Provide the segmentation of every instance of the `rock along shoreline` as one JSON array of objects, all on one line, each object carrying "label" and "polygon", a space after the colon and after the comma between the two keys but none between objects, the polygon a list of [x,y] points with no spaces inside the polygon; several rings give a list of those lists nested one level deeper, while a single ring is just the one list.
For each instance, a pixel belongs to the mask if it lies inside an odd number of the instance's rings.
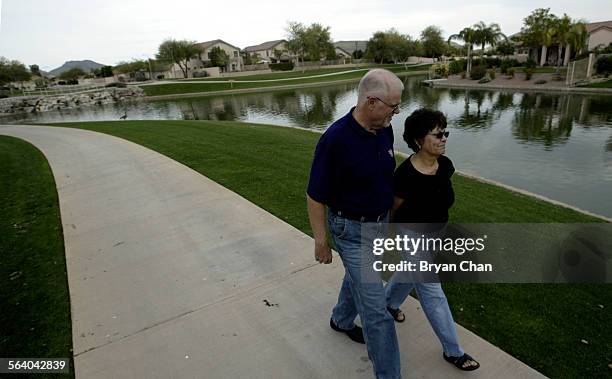
[{"label": "rock along shoreline", "polygon": [[138,100],[144,97],[144,93],[142,89],[138,87],[129,87],[125,88],[111,88],[100,91],[50,96],[33,96],[15,97],[0,99],[0,114],[8,114],[35,113],[84,107],[117,103],[121,102]]}]

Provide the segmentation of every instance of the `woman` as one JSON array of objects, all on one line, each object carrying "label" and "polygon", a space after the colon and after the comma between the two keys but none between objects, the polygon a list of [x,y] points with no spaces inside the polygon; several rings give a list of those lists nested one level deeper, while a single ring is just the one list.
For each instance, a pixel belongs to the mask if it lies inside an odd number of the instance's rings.
[{"label": "woman", "polygon": [[[448,219],[448,210],[454,202],[454,195],[451,178],[455,170],[450,159],[443,155],[449,133],[445,130],[447,125],[446,118],[441,112],[424,108],[415,111],[406,119],[403,137],[414,153],[399,166],[394,175],[395,202],[392,213],[393,223],[415,223],[416,230],[411,227],[413,233],[419,236],[426,233],[426,237],[437,236],[444,230]],[[399,307],[415,287],[424,311],[443,347],[443,358],[462,370],[471,371],[480,367],[479,363],[463,351],[459,345],[454,322],[444,293],[439,283],[416,282],[403,272],[396,272],[388,283],[385,290],[388,310],[397,322],[402,322],[406,319]],[[421,252],[422,257],[429,252]]]}]

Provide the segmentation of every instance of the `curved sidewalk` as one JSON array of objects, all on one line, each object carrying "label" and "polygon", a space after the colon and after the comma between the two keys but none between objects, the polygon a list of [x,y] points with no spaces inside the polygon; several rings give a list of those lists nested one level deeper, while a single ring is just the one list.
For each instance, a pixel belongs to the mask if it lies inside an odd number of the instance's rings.
[{"label": "curved sidewalk", "polygon": [[[149,149],[115,137],[85,130],[38,126],[0,126],[0,134],[21,138],[35,145],[45,154],[53,171],[58,191],[64,234],[72,315],[75,370],[78,378],[372,378],[372,372],[365,347],[330,329],[328,323],[331,309],[335,302],[343,272],[337,255],[334,264],[325,267],[314,263],[311,238],[239,196],[187,167]],[[397,326],[401,349],[404,378],[439,378],[466,377],[463,373],[442,360],[440,347],[417,302],[411,298],[404,306],[408,321]],[[470,378],[536,378],[540,374],[462,327],[457,327],[462,345],[482,363],[481,369],[469,374]]]}]

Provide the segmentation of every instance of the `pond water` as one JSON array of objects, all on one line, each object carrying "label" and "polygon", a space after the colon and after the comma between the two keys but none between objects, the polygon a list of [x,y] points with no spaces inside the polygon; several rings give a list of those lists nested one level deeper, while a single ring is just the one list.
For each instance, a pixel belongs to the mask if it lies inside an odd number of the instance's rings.
[{"label": "pond water", "polygon": [[[530,93],[452,89],[434,89],[420,86],[421,77],[405,78],[405,87],[400,114],[395,116],[393,123],[396,139],[396,150],[410,152],[401,138],[404,119],[415,109],[425,106],[443,111],[448,117],[450,135],[447,146],[447,154],[454,162],[457,169],[543,195],[612,218],[612,96],[547,93]],[[169,119],[232,120],[321,129],[328,127],[333,121],[347,113],[357,100],[356,84],[341,85],[238,95],[146,102],[16,116],[0,118],[0,122],[5,123],[117,120],[127,111],[128,119]]]}]

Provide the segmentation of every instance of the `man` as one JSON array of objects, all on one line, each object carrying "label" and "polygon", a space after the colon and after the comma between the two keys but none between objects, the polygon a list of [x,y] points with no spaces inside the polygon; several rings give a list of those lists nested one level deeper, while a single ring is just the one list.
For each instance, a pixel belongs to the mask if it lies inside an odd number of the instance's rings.
[{"label": "man", "polygon": [[[361,228],[363,223],[381,223],[387,221],[387,214],[393,203],[393,175],[395,167],[393,148],[393,133],[390,124],[392,117],[399,112],[403,83],[391,72],[381,69],[375,69],[368,72],[359,83],[357,105],[346,115],[332,124],[319,140],[313,161],[307,193],[308,213],[315,240],[315,260],[328,265],[333,260],[327,240],[326,217],[331,236],[345,267],[345,274],[337,303],[332,312],[330,326],[336,331],[346,333],[354,342],[366,343],[376,378],[400,378],[400,362],[397,338],[393,319],[386,308],[383,284],[381,280],[362,280],[362,241]],[[353,323],[359,313],[363,330]]]}]

